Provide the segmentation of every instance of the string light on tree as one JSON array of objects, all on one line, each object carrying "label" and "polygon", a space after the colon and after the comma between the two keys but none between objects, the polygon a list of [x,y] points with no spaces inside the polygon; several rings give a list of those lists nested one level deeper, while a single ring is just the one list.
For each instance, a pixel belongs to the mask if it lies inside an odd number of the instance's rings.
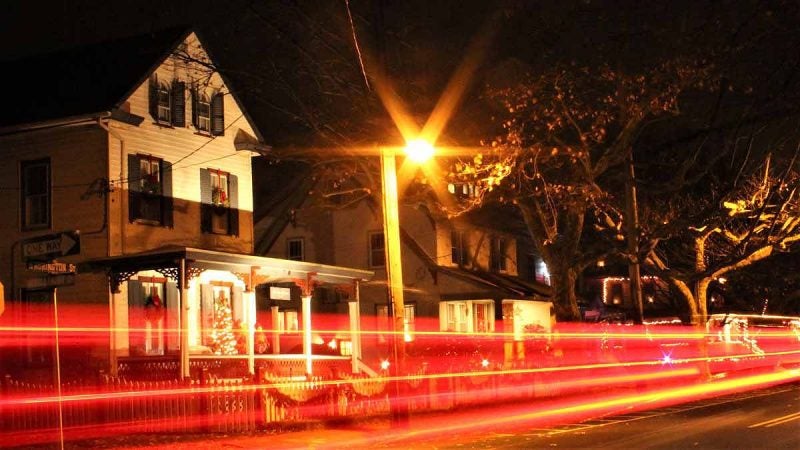
[{"label": "string light on tree", "polygon": [[237,354],[236,344],[237,344],[235,335],[233,331],[233,324],[231,308],[226,298],[221,294],[215,301],[214,306],[215,310],[214,315],[214,328],[211,333],[211,348],[214,354],[221,355],[230,355]]}]

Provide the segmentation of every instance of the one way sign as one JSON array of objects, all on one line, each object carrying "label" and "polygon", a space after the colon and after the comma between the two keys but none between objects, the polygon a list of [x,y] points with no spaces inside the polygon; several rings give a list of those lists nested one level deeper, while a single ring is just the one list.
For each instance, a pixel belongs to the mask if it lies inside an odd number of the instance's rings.
[{"label": "one way sign", "polygon": [[28,262],[41,261],[49,261],[61,257],[80,253],[80,235],[78,231],[68,231],[55,234],[47,235],[22,241],[22,255],[24,260]]}]

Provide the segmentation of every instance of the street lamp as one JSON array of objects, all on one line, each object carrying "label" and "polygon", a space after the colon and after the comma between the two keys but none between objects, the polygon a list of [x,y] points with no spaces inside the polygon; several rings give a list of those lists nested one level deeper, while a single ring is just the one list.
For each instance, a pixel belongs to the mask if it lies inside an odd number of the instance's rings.
[{"label": "street lamp", "polygon": [[[396,164],[396,150],[393,148],[381,147],[381,174],[384,238],[388,292],[391,304],[393,323],[392,344],[394,375],[399,376],[406,375],[405,364],[405,317],[400,234],[399,229],[399,201]],[[392,421],[395,425],[407,425],[409,411],[400,380],[393,381],[391,409]],[[408,141],[405,152],[409,159],[421,164],[434,154],[433,146],[426,141],[419,139]]]}]

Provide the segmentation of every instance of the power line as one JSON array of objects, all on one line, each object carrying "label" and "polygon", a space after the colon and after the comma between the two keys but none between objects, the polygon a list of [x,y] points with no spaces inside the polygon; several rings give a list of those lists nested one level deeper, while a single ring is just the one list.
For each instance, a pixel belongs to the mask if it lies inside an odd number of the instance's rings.
[{"label": "power line", "polygon": [[[211,136],[211,138],[176,161],[170,164],[168,168],[165,167],[161,170],[168,170],[173,172],[177,169],[184,169],[228,158],[239,153],[236,152],[228,155],[194,163],[181,167],[174,166],[194,155],[216,139],[216,136]],[[94,186],[96,179],[90,182],[73,183],[67,184],[51,185],[50,189],[88,188]],[[127,177],[116,180],[109,180],[109,184],[121,184],[139,181],[144,177],[134,178]],[[21,191],[22,187],[14,187],[0,186],[0,191]],[[239,116],[224,128],[225,132],[242,118],[244,114],[240,114]]]}]

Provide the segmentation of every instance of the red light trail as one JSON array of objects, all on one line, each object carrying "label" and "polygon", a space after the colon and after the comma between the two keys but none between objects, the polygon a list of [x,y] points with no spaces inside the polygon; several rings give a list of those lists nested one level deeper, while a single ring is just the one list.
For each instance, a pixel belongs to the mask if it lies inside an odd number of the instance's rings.
[{"label": "red light trail", "polygon": [[[371,364],[377,371],[377,377],[335,375],[309,379],[266,372],[266,379],[232,383],[212,380],[207,383],[169,382],[91,383],[76,390],[73,379],[60,396],[51,388],[36,388],[31,385],[6,385],[0,398],[0,408],[7,425],[0,427],[0,441],[27,444],[56,441],[57,423],[51,420],[56,405],[65,408],[64,434],[67,440],[113,436],[127,433],[223,429],[231,421],[224,409],[243,401],[259,403],[273,397],[273,404],[255,407],[247,420],[264,420],[264,414],[273,414],[273,421],[286,422],[299,418],[363,416],[363,405],[372,404],[376,414],[385,414],[392,400],[413,406],[413,411],[445,411],[460,405],[507,405],[508,413],[486,417],[475,411],[471,422],[456,424],[430,424],[384,434],[383,438],[405,439],[430,433],[446,433],[500,425],[525,426],[575,420],[632,408],[649,408],[800,379],[800,333],[792,318],[775,318],[782,326],[699,329],[672,325],[638,327],[601,324],[559,324],[552,333],[458,333],[437,331],[438,321],[418,320],[408,347],[408,374],[392,374],[379,368],[386,356],[377,355]],[[22,349],[32,344],[47,347],[57,331],[65,347],[107,346],[109,333],[143,333],[144,329],[88,327],[85,310],[67,307],[62,310],[64,327],[56,327],[44,321],[8,324],[8,316],[0,318],[0,350]],[[338,341],[352,336],[340,317],[332,316],[319,319],[316,331],[330,351],[339,351]],[[387,386],[398,381],[408,386],[402,399],[386,396]],[[392,335],[386,330],[361,330],[359,334],[365,341]],[[159,407],[160,415],[128,416],[126,411]],[[94,419],[81,422],[68,417],[79,410],[92,411]],[[244,360],[248,355],[215,355],[214,361]],[[259,361],[267,363],[273,358],[292,355],[261,355]],[[370,444],[368,439],[355,444]]]}]

